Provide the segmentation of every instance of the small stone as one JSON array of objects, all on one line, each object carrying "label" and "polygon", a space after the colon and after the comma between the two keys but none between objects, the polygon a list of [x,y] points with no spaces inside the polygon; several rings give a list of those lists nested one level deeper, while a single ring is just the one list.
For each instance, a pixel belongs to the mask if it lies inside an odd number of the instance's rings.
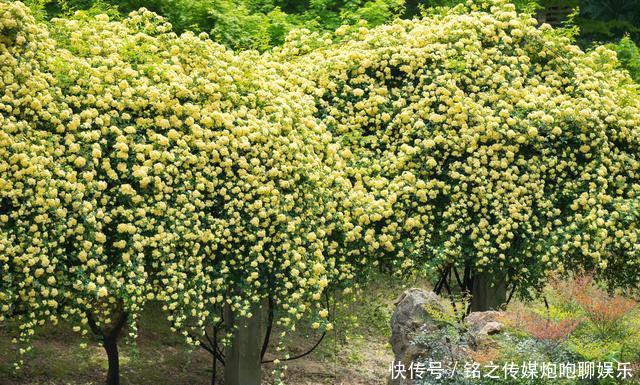
[{"label": "small stone", "polygon": [[481,335],[485,336],[497,334],[502,332],[504,326],[501,322],[491,321],[493,322],[489,322],[482,327],[478,334]]},{"label": "small stone", "polygon": [[468,327],[469,331],[473,333],[477,333],[484,328],[485,325],[490,322],[497,322],[503,316],[503,312],[493,311],[487,311],[483,312],[474,312],[470,314],[465,318],[465,322]]}]

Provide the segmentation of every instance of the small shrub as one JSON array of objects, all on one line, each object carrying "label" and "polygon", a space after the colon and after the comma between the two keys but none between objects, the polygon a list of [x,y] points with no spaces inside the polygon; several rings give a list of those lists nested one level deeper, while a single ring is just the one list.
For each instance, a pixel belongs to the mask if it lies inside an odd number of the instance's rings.
[{"label": "small shrub", "polygon": [[571,318],[567,318],[560,320],[554,320],[550,318],[544,319],[533,313],[528,313],[524,315],[524,321],[522,325],[524,330],[538,340],[546,343],[552,347],[556,347],[567,339],[579,325],[582,320]]},{"label": "small shrub", "polygon": [[588,275],[583,275],[576,278],[572,297],[582,310],[596,330],[599,337],[604,339],[623,334],[624,326],[621,321],[624,318],[637,307],[637,302],[619,295],[612,295],[598,288],[593,282],[592,276]]}]

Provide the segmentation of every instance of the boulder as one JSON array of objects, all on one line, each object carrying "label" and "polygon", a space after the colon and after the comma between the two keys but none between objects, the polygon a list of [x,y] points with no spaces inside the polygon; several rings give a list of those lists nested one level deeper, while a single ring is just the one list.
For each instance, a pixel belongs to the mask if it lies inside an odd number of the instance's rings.
[{"label": "boulder", "polygon": [[411,365],[430,361],[441,362],[446,365],[455,361],[462,362],[469,360],[473,350],[477,350],[489,336],[502,332],[503,324],[499,322],[502,313],[497,311],[475,312],[468,315],[463,323],[453,325],[433,317],[434,312],[427,311],[428,307],[438,312],[447,312],[448,307],[438,295],[433,292],[417,288],[411,288],[400,295],[395,303],[396,308],[391,319],[391,336],[390,343],[394,353],[394,364],[406,370],[405,376],[390,376],[388,383],[392,385],[409,385],[414,384],[409,375]]},{"label": "boulder", "polygon": [[[391,334],[390,343],[394,353],[394,365],[399,364],[408,370],[412,362],[417,362],[422,358],[427,357],[429,352],[429,347],[414,341],[417,335],[434,331],[438,329],[437,322],[431,318],[426,309],[430,307],[442,309],[441,301],[440,297],[433,292],[417,288],[411,288],[402,293],[395,302],[396,308],[391,319]],[[409,376],[398,376],[394,379],[390,376],[389,383],[393,385],[398,385],[413,384]]]},{"label": "boulder", "polygon": [[501,333],[504,327],[504,325],[499,321],[503,315],[503,312],[493,311],[487,311],[483,312],[473,312],[466,317],[464,322],[467,328],[467,339],[469,346],[476,351],[483,343],[487,341],[490,335]]},{"label": "boulder", "polygon": [[416,332],[420,332],[437,329],[437,327],[426,310],[427,306],[441,307],[440,298],[433,292],[415,288],[410,288],[399,296],[395,303],[396,308],[391,319],[391,337],[390,342],[396,359],[402,360],[411,344]]}]

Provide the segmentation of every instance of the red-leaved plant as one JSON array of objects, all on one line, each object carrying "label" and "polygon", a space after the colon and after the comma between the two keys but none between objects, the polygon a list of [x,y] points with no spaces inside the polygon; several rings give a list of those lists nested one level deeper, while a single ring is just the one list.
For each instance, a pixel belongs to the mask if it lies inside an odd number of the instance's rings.
[{"label": "red-leaved plant", "polygon": [[554,349],[567,339],[580,324],[583,320],[571,317],[560,320],[555,320],[549,317],[544,317],[523,308],[516,311],[508,312],[505,321],[510,323],[514,327],[527,333],[537,340],[546,344],[550,349]]},{"label": "red-leaved plant", "polygon": [[633,311],[638,305],[636,301],[617,294],[611,294],[599,288],[593,281],[593,276],[589,274],[584,274],[577,277],[573,280],[571,297],[582,310],[586,316],[596,329],[600,337],[609,337],[620,331],[623,318]]},{"label": "red-leaved plant", "polygon": [[581,322],[581,320],[573,318],[566,318],[558,321],[548,318],[543,318],[533,313],[527,313],[523,315],[522,326],[524,330],[538,340],[554,344],[558,344],[568,338]]}]

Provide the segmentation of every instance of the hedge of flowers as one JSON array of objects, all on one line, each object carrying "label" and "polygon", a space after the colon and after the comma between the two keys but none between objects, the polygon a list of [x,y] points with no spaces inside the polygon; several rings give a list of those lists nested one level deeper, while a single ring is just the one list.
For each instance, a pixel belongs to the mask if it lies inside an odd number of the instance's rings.
[{"label": "hedge of flowers", "polygon": [[104,17],[55,20],[50,28],[37,24],[20,3],[1,3],[3,64],[1,192],[2,212],[2,278],[0,282],[1,319],[17,318],[25,342],[38,324],[64,318],[84,333],[109,334],[126,319],[135,334],[136,320],[148,299],[162,301],[174,328],[192,341],[217,319],[219,307],[227,303],[243,317],[252,304],[268,295],[288,313],[278,321],[291,326],[305,312],[314,311],[323,327],[328,325],[321,295],[329,283],[352,274],[336,253],[336,242],[328,239],[340,219],[336,211],[334,181],[340,166],[331,137],[313,117],[313,100],[287,84],[277,73],[277,66],[251,53],[237,55],[203,36],[172,34],[168,25],[149,11],[134,12],[125,22],[113,22]]},{"label": "hedge of flowers", "polygon": [[529,16],[516,14],[512,5],[497,3],[477,9],[458,7],[447,13],[370,29],[364,27],[339,29],[333,41],[299,31],[283,47],[262,55],[252,52],[235,53],[211,41],[206,34],[175,34],[163,19],[144,9],[121,21],[82,16],[39,24],[20,2],[0,2],[0,321],[16,320],[24,343],[40,324],[65,319],[79,331],[108,335],[127,321],[134,335],[137,317],[150,299],[162,302],[174,329],[195,344],[206,328],[219,321],[219,310],[226,304],[241,315],[248,315],[252,304],[270,297],[280,309],[278,323],[291,328],[306,313],[318,318],[317,327],[331,329],[322,297],[329,287],[345,287],[380,264],[395,271],[451,264],[504,275],[526,288],[540,286],[548,272],[595,267],[614,284],[638,285],[638,196],[640,192],[640,101],[629,76],[617,70],[615,54],[603,48],[584,53],[549,27],[538,28]]}]

